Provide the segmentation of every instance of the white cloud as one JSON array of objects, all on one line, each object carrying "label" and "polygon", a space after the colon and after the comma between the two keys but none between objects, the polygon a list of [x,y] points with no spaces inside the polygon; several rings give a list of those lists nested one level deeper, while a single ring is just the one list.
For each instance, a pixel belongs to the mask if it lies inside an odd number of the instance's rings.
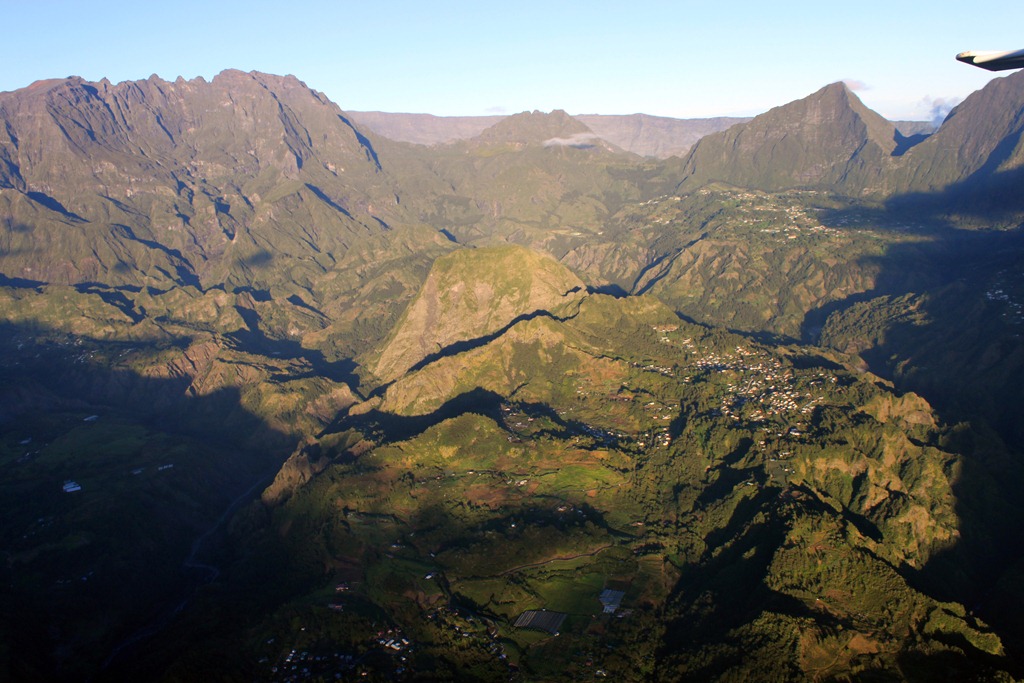
[{"label": "white cloud", "polygon": [[561,146],[584,147],[593,146],[595,142],[600,139],[596,134],[590,133],[577,133],[567,138],[551,138],[543,142],[544,147]]},{"label": "white cloud", "polygon": [[927,118],[933,122],[936,126],[940,125],[952,108],[956,106],[962,100],[959,98],[947,98],[943,97],[933,98],[927,96],[920,101],[921,106],[928,111]]}]

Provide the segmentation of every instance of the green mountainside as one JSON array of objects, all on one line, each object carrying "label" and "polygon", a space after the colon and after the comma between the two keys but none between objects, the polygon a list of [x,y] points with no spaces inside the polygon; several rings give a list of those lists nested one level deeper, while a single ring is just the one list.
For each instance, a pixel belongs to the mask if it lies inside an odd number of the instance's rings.
[{"label": "green mountainside", "polygon": [[1019,216],[1020,204],[1014,197],[1019,183],[1022,88],[1023,73],[995,80],[957,106],[931,135],[903,135],[892,124],[865,107],[844,83],[834,83],[804,99],[774,109],[726,131],[703,137],[686,158],[679,189],[691,191],[711,181],[764,190],[809,189],[836,191],[851,197],[864,197],[938,205],[948,212],[952,207],[969,216],[979,211],[985,217]]},{"label": "green mountainside", "polygon": [[682,158],[643,158],[583,117],[527,111],[433,148],[380,137],[295,77],[226,71],[209,81],[44,81],[0,97],[0,461],[4,467],[0,663],[4,680],[799,680],[1009,680],[1024,675],[1021,406],[1022,396],[1020,141],[1024,76],[1001,77],[967,99],[932,133],[908,134],[868,109],[841,83],[704,137]]},{"label": "green mountainside", "polygon": [[[616,115],[592,114],[572,115],[604,140],[622,149],[639,155],[664,159],[674,156],[684,156],[704,136],[725,130],[738,123],[749,121],[749,117],[722,117],[682,119],[644,114]],[[501,115],[471,116],[466,117],[403,113],[348,111],[347,114],[357,125],[388,139],[422,145],[439,145],[472,138],[506,117]],[[897,121],[893,123],[901,136],[908,139],[931,134],[939,124],[929,121]]]},{"label": "green mountainside", "polygon": [[876,195],[886,190],[882,181],[886,158],[892,154],[896,146],[894,125],[864,106],[844,83],[834,83],[803,99],[774,109],[749,121],[699,141],[686,160],[680,190],[691,190],[712,181],[726,182],[734,185],[770,190],[797,188],[854,188],[862,193]]},{"label": "green mountainside", "polygon": [[443,354],[454,345],[471,343],[495,334],[522,319],[543,315],[556,318],[574,308],[586,287],[576,276],[550,259],[517,245],[486,249],[460,250],[435,261],[420,293],[414,298],[380,351],[371,355],[367,365],[384,381],[393,381],[435,354]]}]

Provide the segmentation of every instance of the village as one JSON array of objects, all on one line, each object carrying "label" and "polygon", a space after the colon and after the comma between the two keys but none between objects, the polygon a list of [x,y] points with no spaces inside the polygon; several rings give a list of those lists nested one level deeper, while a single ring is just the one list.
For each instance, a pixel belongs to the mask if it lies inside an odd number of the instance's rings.
[{"label": "village", "polygon": [[[509,633],[517,631],[534,632],[543,638],[559,638],[569,614],[542,608],[522,611],[515,619],[505,623],[445,601],[421,613],[422,622],[416,630],[428,640],[419,643],[404,629],[396,625],[379,628],[360,643],[343,648],[320,641],[310,641],[305,626],[298,626],[298,636],[291,645],[282,647],[277,638],[269,638],[261,649],[267,653],[259,659],[258,679],[279,683],[296,683],[300,681],[357,680],[416,680],[424,663],[432,661],[427,653],[432,647],[457,645],[457,649],[473,659],[485,659],[506,672],[508,681],[523,680],[520,666],[508,655]],[[605,587],[598,597],[588,621],[602,623],[601,631],[609,626],[612,620],[630,616],[632,609],[621,609],[627,591]],[[341,582],[334,588],[339,595],[326,606],[333,612],[344,613],[345,596],[357,588],[348,582]],[[594,656],[581,652],[583,666],[597,679],[607,675],[594,661]],[[353,595],[357,603],[363,601],[363,596]]]},{"label": "village", "polygon": [[1003,306],[1002,315],[1003,320],[1009,324],[1014,325],[1024,324],[1024,306],[1009,290],[1015,289],[1012,280],[1014,273],[1005,271],[998,274],[994,281],[985,293],[986,300]]}]

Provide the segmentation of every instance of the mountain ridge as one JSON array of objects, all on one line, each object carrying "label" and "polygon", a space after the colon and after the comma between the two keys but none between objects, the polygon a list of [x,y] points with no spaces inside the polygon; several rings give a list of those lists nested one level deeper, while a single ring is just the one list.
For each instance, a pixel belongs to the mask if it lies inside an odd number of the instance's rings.
[{"label": "mountain ridge", "polygon": [[899,194],[941,193],[978,175],[991,182],[997,174],[1021,167],[1021,155],[1014,140],[1022,134],[1021,113],[1024,109],[1023,74],[1015,74],[994,80],[959,104],[931,135],[906,138],[890,123],[866,107],[844,83],[832,84],[803,99],[773,109],[731,129],[702,138],[684,160],[679,189],[686,192],[713,181],[762,190],[826,189],[852,196],[886,199]]},{"label": "mountain ridge", "polygon": [[[723,129],[740,122],[748,121],[750,117],[721,117],[682,119],[638,113],[629,115],[578,114],[571,116],[585,125],[601,138],[621,149],[643,156],[665,158],[684,155],[703,135]],[[424,145],[447,144],[474,137],[509,115],[471,116],[436,116],[429,114],[410,114],[383,112],[349,111],[353,119],[381,136],[398,141]]]}]

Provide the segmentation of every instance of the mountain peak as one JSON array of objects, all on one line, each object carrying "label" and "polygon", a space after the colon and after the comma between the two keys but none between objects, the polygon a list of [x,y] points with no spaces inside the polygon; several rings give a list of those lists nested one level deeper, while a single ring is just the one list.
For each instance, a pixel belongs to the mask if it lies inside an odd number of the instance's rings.
[{"label": "mountain peak", "polygon": [[531,112],[523,112],[507,117],[484,131],[472,141],[481,144],[501,144],[540,145],[559,144],[566,145],[591,143],[598,138],[591,129],[562,110],[555,110],[549,113],[535,110]]},{"label": "mountain peak", "polygon": [[877,189],[882,168],[895,148],[895,126],[865,106],[846,83],[837,82],[825,86],[807,97],[770,110],[748,122],[702,139],[691,152],[686,165],[687,176],[680,185],[686,188],[693,188],[715,180],[770,191],[806,187],[833,187],[849,182],[860,188]]},{"label": "mountain peak", "polygon": [[550,258],[518,245],[458,250],[436,260],[425,283],[396,326],[374,365],[373,372],[386,381],[393,380],[426,359],[455,350],[462,344],[493,335],[517,321],[540,315],[555,315],[577,306],[586,293],[585,284],[564,266]]},{"label": "mountain peak", "polygon": [[836,81],[823,87],[817,91],[817,94],[824,94],[824,93],[840,95],[853,95],[853,91],[845,81]]},{"label": "mountain peak", "polygon": [[253,82],[275,89],[284,87],[289,88],[300,87],[308,90],[308,86],[295,76],[290,74],[282,75],[270,74],[254,70],[247,72],[235,69],[225,69],[214,76],[213,83],[218,83],[222,85]]}]

